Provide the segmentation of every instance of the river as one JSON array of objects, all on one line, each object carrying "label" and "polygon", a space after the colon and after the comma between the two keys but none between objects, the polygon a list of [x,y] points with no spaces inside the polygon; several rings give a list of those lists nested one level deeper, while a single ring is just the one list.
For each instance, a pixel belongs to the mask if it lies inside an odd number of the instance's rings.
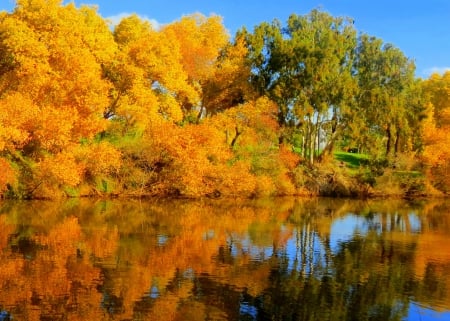
[{"label": "river", "polygon": [[316,320],[375,321],[402,320],[413,321],[450,320],[450,202],[441,200],[407,201],[280,198],[248,201],[232,200],[105,200],[73,199],[66,201],[0,201],[0,320],[178,320],[182,321],[217,320]]}]

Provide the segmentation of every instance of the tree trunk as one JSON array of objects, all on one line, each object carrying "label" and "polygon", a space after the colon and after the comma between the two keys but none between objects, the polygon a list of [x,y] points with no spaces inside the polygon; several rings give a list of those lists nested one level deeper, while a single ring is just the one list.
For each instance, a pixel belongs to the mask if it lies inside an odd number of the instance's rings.
[{"label": "tree trunk", "polygon": [[237,126],[235,128],[235,135],[232,140],[231,143],[231,147],[235,147],[234,146],[238,138],[242,133],[241,130],[240,132]]},{"label": "tree trunk", "polygon": [[392,138],[391,127],[389,123],[386,130],[387,141],[386,146],[386,157],[388,157],[390,155],[392,147]]},{"label": "tree trunk", "polygon": [[400,139],[400,131],[401,130],[397,129],[395,141],[394,146],[394,153],[396,157],[399,151]]}]

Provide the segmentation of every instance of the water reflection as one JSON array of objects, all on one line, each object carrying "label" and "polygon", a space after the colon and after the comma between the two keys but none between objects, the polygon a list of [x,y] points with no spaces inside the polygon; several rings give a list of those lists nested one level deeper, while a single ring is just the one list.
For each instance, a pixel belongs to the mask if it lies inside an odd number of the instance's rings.
[{"label": "water reflection", "polygon": [[2,202],[0,208],[0,320],[311,320],[436,320],[450,318],[450,226],[449,203],[433,201],[418,203],[334,200],[330,199],[312,200],[279,199],[247,202],[229,201],[126,201],[105,201],[73,200],[64,203],[50,202]]}]

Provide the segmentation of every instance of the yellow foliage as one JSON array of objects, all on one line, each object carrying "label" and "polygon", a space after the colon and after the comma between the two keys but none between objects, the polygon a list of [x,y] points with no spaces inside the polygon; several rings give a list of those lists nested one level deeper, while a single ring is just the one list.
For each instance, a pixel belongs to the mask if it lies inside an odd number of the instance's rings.
[{"label": "yellow foliage", "polygon": [[198,13],[188,16],[184,16],[179,20],[168,25],[163,28],[163,33],[172,35],[171,39],[174,35],[180,44],[183,66],[189,76],[189,78],[198,81],[208,78],[214,70],[212,67],[220,52],[227,42],[229,37],[222,23],[222,17],[216,16],[206,17]]},{"label": "yellow foliage", "polygon": [[102,175],[110,175],[118,172],[122,164],[121,156],[121,152],[117,150],[114,146],[106,142],[101,142],[88,145],[83,145],[74,152],[76,158],[82,166],[84,170],[84,175],[90,178]]},{"label": "yellow foliage", "polygon": [[285,144],[284,144],[280,146],[279,153],[279,157],[284,166],[289,170],[293,170],[296,168],[300,161],[300,156],[292,151],[292,148]]},{"label": "yellow foliage", "polygon": [[46,184],[61,186],[61,185],[74,186],[78,185],[81,181],[82,174],[84,169],[80,164],[78,164],[73,154],[68,152],[63,152],[54,155],[45,157],[44,159],[37,164],[36,177],[37,175],[37,181]]},{"label": "yellow foliage", "polygon": [[423,162],[428,166],[427,174],[433,183],[441,190],[449,190],[448,179],[450,176],[450,92],[450,72],[446,72],[443,76],[433,75],[424,84],[425,91],[430,96],[430,102],[427,106],[426,114],[427,118],[422,122],[422,138],[424,145],[422,155]]},{"label": "yellow foliage", "polygon": [[439,166],[444,164],[450,160],[450,138],[448,134],[450,131],[450,99],[448,94],[450,93],[450,71],[443,76],[432,75],[428,81],[424,85],[424,86],[431,97],[431,101],[428,105],[426,110],[427,116],[422,125],[422,137],[424,144],[424,150],[422,155],[426,163],[431,166]]},{"label": "yellow foliage", "polygon": [[137,41],[141,38],[147,35],[152,29],[152,28],[149,22],[141,19],[135,14],[129,16],[122,19],[119,24],[115,27],[114,32],[114,37],[116,42],[120,45],[124,46],[130,43]]},{"label": "yellow foliage", "polygon": [[[102,113],[108,104],[110,84],[102,77],[102,63],[111,58],[115,50],[115,44],[106,24],[93,10],[88,8],[76,9],[73,5],[61,6],[61,1],[50,1],[34,0],[32,1],[18,1],[16,10],[0,22],[0,32],[5,52],[15,58],[11,68],[0,80],[0,88],[14,96],[14,92],[24,94],[34,105],[46,109],[41,111],[44,128],[54,116],[64,130],[63,138],[57,139],[43,128],[39,134],[45,147],[53,148],[68,140],[77,141],[82,137],[91,137],[106,128]],[[48,130],[51,131],[56,128],[49,126]],[[45,141],[49,135],[49,142]]]},{"label": "yellow foliage", "polygon": [[[19,0],[13,13],[3,13],[0,19],[0,153],[24,173],[17,173],[19,191],[16,195],[90,194],[101,186],[108,191],[111,186],[127,193],[178,194],[189,196],[218,195],[252,196],[278,193],[275,179],[282,173],[287,175],[297,166],[298,158],[285,147],[278,148],[277,105],[267,98],[256,98],[249,84],[250,67],[247,63],[247,45],[243,36],[232,43],[220,17],[197,14],[186,16],[157,30],[136,15],[124,18],[112,32],[94,7],[84,6],[77,8],[73,3],[65,4],[59,0]],[[0,189],[17,177],[6,170],[0,181]]]},{"label": "yellow foliage", "polygon": [[257,179],[251,172],[251,166],[248,161],[236,161],[232,166],[228,166],[219,171],[220,184],[218,184],[220,190],[224,195],[228,195],[240,197],[250,197],[254,195],[256,190],[257,183]]},{"label": "yellow foliage", "polygon": [[34,105],[32,101],[19,93],[11,93],[0,100],[0,151],[5,149],[14,150],[22,148],[31,138],[32,133],[37,125],[35,122],[37,118],[41,115],[38,108]]},{"label": "yellow foliage", "polygon": [[250,67],[246,62],[247,49],[246,44],[243,38],[238,38],[235,44],[225,47],[221,56],[216,62],[213,73],[207,80],[204,86],[202,99],[203,105],[206,110],[207,114],[211,115],[237,105],[246,99],[249,100],[252,98],[252,90],[248,81],[250,74]]},{"label": "yellow foliage", "polygon": [[266,175],[259,175],[256,179],[256,185],[255,194],[258,196],[271,196],[275,194],[276,192],[276,187],[272,178]]},{"label": "yellow foliage", "polygon": [[[141,20],[134,15],[122,20],[115,30],[115,37],[121,47],[122,55],[118,57],[123,63],[118,70],[116,66],[113,77],[117,91],[117,95],[128,95],[131,104],[138,105],[144,107],[143,112],[150,110],[152,114],[156,111],[163,117],[176,121],[181,121],[183,114],[180,107],[186,102],[191,105],[197,104],[199,100],[199,95],[195,87],[188,83],[188,76],[183,67],[179,44],[177,39],[170,34],[152,30],[148,23]],[[159,101],[154,101],[157,96]]]}]

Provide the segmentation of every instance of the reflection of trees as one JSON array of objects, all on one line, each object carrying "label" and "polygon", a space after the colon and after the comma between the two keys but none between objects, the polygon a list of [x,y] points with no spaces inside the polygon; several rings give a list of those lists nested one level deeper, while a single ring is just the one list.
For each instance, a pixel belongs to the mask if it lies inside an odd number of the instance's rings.
[{"label": "reflection of trees", "polygon": [[[85,201],[60,204],[39,202],[18,204],[6,203],[0,208],[0,258],[3,264],[0,270],[0,311],[6,311],[18,319],[37,320],[41,319],[100,320],[119,319],[146,320],[401,320],[408,308],[410,297],[425,303],[449,307],[449,277],[444,273],[450,269],[450,257],[437,242],[448,242],[450,221],[443,207],[424,207],[420,215],[411,215],[412,210],[405,205],[337,200],[287,200],[239,202],[232,201],[174,202],[99,202],[95,204]],[[358,232],[332,246],[331,231],[335,219],[348,217],[349,213],[356,213],[363,218],[365,233]]]}]

